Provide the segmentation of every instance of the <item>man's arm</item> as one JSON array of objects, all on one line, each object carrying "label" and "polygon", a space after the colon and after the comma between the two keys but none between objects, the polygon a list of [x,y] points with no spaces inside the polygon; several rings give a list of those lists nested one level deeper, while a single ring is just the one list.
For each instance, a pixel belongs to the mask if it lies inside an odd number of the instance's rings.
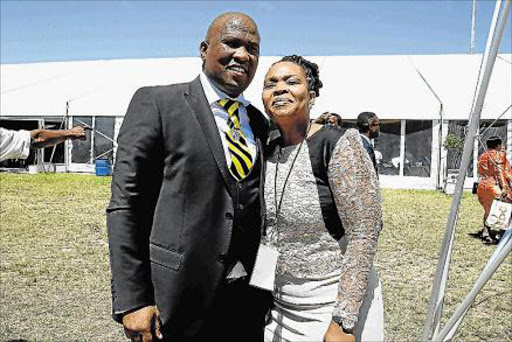
[{"label": "man's arm", "polygon": [[85,140],[86,138],[85,130],[90,128],[86,128],[79,126],[77,126],[70,130],[40,130],[40,129],[29,131],[24,130],[16,131],[0,128],[0,161],[8,159],[26,159],[29,155],[30,151],[30,147],[40,148],[45,147],[50,147],[60,143],[68,139],[72,140],[77,139]]},{"label": "man's arm", "polygon": [[163,164],[162,152],[161,127],[159,112],[150,88],[142,88],[135,93],[129,107],[119,134],[117,156],[112,183],[112,196],[107,212],[107,220],[112,278],[113,312],[114,320],[121,322],[125,313],[133,314],[142,308],[154,305],[154,296],[150,273],[149,248],[149,236],[151,231],[153,214],[160,187]]},{"label": "man's arm", "polygon": [[76,126],[69,130],[34,130],[30,131],[31,139],[31,147],[41,148],[46,147],[50,147],[61,143],[66,140],[73,140],[77,139],[84,140],[86,139],[86,130],[91,129],[88,127]]}]

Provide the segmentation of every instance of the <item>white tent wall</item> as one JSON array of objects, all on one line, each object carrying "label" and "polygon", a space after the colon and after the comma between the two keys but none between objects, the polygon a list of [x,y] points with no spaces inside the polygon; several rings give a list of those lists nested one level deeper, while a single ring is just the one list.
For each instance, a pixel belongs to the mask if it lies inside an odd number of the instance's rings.
[{"label": "white tent wall", "polygon": [[[454,120],[468,120],[482,56],[474,55],[317,56],[307,57],[319,65],[321,78],[324,85],[313,109],[312,118],[326,111],[338,112],[344,120],[353,121],[361,111],[373,111],[378,115],[384,125],[393,123],[399,133],[395,136],[394,157],[399,158],[398,166],[392,175],[381,174],[380,179],[383,187],[432,189],[443,185],[447,170],[447,153],[442,144],[448,132],[448,125]],[[77,118],[87,118],[94,127],[96,121],[108,123],[115,141],[131,97],[138,87],[185,82],[195,79],[201,67],[201,60],[197,57],[177,58],[86,61],[0,65],[0,119],[13,119],[30,118],[40,120],[60,120],[66,115],[66,102],[69,106],[67,122],[68,127],[77,122]],[[501,54],[496,61],[481,119],[497,119],[512,102],[512,73],[511,54]],[[407,130],[421,122],[431,125],[430,155],[426,156],[424,169],[430,167],[429,172],[421,177],[407,175]],[[91,136],[92,144],[80,148],[90,149],[89,159],[84,155],[75,163],[72,143],[66,144],[64,165],[59,165],[58,170],[71,171],[94,172],[93,162],[98,153],[94,139],[106,139],[99,133]],[[246,90],[245,95],[257,107],[262,110],[261,94],[264,76],[269,67],[281,57],[264,56],[260,58],[258,70],[250,87]],[[506,123],[508,152],[512,151],[512,110],[508,109],[502,118]],[[468,188],[474,179],[469,177],[467,181]]]}]

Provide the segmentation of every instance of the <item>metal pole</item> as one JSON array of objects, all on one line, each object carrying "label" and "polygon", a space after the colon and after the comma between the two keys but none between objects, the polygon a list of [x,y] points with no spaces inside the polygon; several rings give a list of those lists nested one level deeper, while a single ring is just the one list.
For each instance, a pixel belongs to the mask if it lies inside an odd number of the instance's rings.
[{"label": "metal pole", "polygon": [[471,31],[471,38],[470,49],[470,53],[473,54],[475,53],[475,46],[476,48],[475,39],[475,29],[476,23],[475,25],[476,17],[476,0],[473,0],[472,7],[472,12]]},{"label": "metal pole", "polygon": [[399,172],[399,176],[402,177],[404,176],[404,171],[405,165],[407,161],[405,154],[405,145],[406,125],[406,120],[401,120],[401,125],[400,146],[400,157]]},{"label": "metal pole", "polygon": [[[512,227],[509,225],[496,249],[491,256],[482,273],[483,274],[489,271],[493,263],[496,259],[500,258],[501,254],[507,244],[512,243]],[[458,311],[455,312],[452,317],[457,314],[458,318],[453,320],[453,324],[447,324],[443,330],[450,330],[443,339],[443,341],[450,341],[453,337],[466,314],[470,307],[469,304]],[[434,340],[438,340],[438,335],[434,332]],[[478,279],[475,283],[474,287],[477,287]],[[489,275],[491,275],[495,272],[493,272]],[[470,297],[469,293],[467,297]],[[470,304],[473,302],[472,300]]]},{"label": "metal pole", "polygon": [[[438,334],[441,328],[440,323],[441,325],[441,320],[443,308],[443,297],[438,297],[438,300],[436,304],[437,307],[435,313],[433,323],[434,330],[433,335],[434,336]],[[443,271],[443,275],[442,279],[440,283],[440,290],[439,292],[444,294],[445,292],[446,285],[448,281],[449,269],[449,263],[446,263]],[[448,249],[448,254],[451,255],[455,233],[455,229],[453,229]]]},{"label": "metal pole", "polygon": [[410,58],[408,59],[422,80],[439,103],[440,108],[439,111],[439,121],[440,119],[438,136],[439,141],[438,145],[439,151],[438,149],[437,167],[438,173],[436,181],[436,189],[440,189],[441,187],[440,175],[442,171],[441,170],[441,158],[443,138],[442,130],[443,122],[443,103],[439,96],[436,93],[423,75],[419,70],[414,64]]},{"label": "metal pole", "polygon": [[444,177],[440,178],[444,171],[442,169],[442,160],[443,138],[443,105],[441,102],[440,107],[439,114],[440,120],[439,118],[438,140],[439,140],[438,145],[437,163],[437,167],[438,173],[436,179],[436,189],[442,189],[442,179],[444,182]]},{"label": "metal pole", "polygon": [[[62,119],[59,130],[62,130],[64,126],[67,116],[68,118],[69,110],[69,101],[66,101],[65,108],[65,115]],[[48,167],[52,164],[54,155],[57,147],[57,145],[54,145],[52,151],[49,162]],[[64,154],[66,153],[65,151]]]},{"label": "metal pole", "polygon": [[89,163],[94,163],[94,156],[95,148],[94,150],[95,144],[95,131],[96,117],[94,116],[92,116],[92,126],[91,133],[90,138],[91,136],[90,154],[90,158]]},{"label": "metal pole", "polygon": [[433,340],[440,341],[444,341],[448,334],[450,334],[450,338],[455,333],[454,328],[456,329],[471,305],[478,294],[495,272],[507,256],[512,250],[512,241],[509,234],[508,238],[500,243],[501,246],[497,254],[491,260],[475,283],[472,289],[462,303],[457,309],[438,335],[433,337]]},{"label": "metal pole", "polygon": [[[478,92],[481,85],[482,77],[483,79],[482,66],[486,65],[488,57],[488,53],[494,40],[494,36],[496,32],[496,28],[498,24],[498,20],[502,2],[502,0],[497,0],[495,8],[491,22],[489,33],[486,43],[485,51],[480,65],[478,76],[477,83],[473,97],[472,107],[471,108],[471,112],[473,112],[475,108],[477,97]],[[471,116],[470,119],[471,122]]]},{"label": "metal pole", "polygon": [[[432,323],[436,309],[444,296],[444,292],[440,291],[444,277],[445,264],[450,261],[450,246],[456,219],[458,214],[459,206],[467,171],[470,161],[476,134],[479,127],[480,116],[499,46],[511,0],[506,0],[506,3],[501,25],[497,31],[496,25],[492,26],[489,32],[488,44],[484,55],[485,67],[478,90],[476,103],[471,113],[469,130],[465,140],[463,154],[447,223],[439,260],[436,269],[436,274],[427,311],[427,315],[421,341],[428,341],[431,333]],[[495,10],[495,19],[499,16],[502,0],[497,0]],[[496,39],[493,39],[495,31],[497,32]]]}]

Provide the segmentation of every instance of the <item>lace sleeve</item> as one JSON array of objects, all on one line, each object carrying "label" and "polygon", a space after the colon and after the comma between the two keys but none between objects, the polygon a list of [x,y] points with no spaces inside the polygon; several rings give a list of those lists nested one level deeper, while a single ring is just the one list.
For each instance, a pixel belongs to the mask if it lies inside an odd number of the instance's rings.
[{"label": "lace sleeve", "polygon": [[344,326],[350,327],[354,326],[358,319],[359,311],[367,286],[369,273],[375,255],[378,236],[381,229],[381,200],[379,184],[374,168],[367,152],[363,147],[359,133],[355,129],[350,129],[339,140],[334,149],[328,169],[329,182],[339,214],[346,232],[348,243],[342,264],[338,292],[333,315],[341,318]]}]

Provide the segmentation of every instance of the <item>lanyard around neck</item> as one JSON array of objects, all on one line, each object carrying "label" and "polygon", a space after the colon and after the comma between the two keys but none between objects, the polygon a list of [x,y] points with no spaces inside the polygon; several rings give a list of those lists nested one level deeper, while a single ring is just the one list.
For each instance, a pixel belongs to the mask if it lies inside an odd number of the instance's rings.
[{"label": "lanyard around neck", "polygon": [[279,161],[282,149],[280,146],[279,149],[278,156],[276,162],[274,182],[274,197],[275,211],[276,209],[275,216],[275,225],[277,226],[278,217],[280,212],[284,196],[287,183],[294,167],[296,161],[303,145],[309,133],[310,128],[312,124],[309,124],[306,131],[304,139],[301,142],[293,159],[287,174],[281,191],[281,196],[278,202],[277,185],[278,171]]}]

